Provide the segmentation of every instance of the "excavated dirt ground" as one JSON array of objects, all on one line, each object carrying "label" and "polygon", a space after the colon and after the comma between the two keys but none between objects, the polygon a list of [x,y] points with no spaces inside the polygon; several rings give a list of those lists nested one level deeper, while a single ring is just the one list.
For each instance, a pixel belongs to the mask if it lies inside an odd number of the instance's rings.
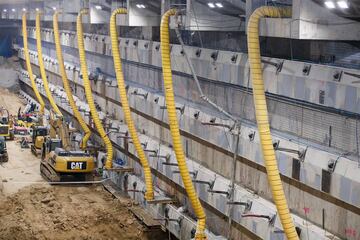
[{"label": "excavated dirt ground", "polygon": [[144,228],[126,208],[130,202],[126,200],[122,201],[114,200],[110,193],[105,192],[101,187],[76,187],[52,186],[50,187],[39,185],[29,186],[10,196],[0,201],[0,239],[8,240],[17,239],[90,239],[148,239],[144,232]]},{"label": "excavated dirt ground", "polygon": [[[32,155],[30,149],[21,149],[19,144],[16,140],[7,142],[9,162],[0,164],[0,240],[4,240],[67,239],[85,240],[121,239],[125,240],[136,239],[165,239],[161,237],[150,237],[145,228],[127,208],[134,203],[129,199],[116,199],[109,193],[103,189],[102,185],[82,186],[55,186],[47,184],[40,175],[39,170],[40,159]],[[6,90],[0,88],[0,105],[8,108],[11,114],[16,114],[18,107],[23,106],[16,94],[10,93]]]}]

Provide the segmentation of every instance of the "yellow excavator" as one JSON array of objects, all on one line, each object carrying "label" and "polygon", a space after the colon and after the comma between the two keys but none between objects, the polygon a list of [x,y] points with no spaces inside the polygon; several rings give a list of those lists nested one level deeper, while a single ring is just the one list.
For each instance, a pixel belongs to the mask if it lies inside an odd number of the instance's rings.
[{"label": "yellow excavator", "polygon": [[48,129],[46,126],[34,125],[31,128],[31,134],[32,138],[31,151],[35,156],[39,156],[41,153],[44,141],[45,141],[45,139],[48,135]]},{"label": "yellow excavator", "polygon": [[8,110],[4,108],[0,108],[0,136],[4,137],[6,139],[13,140],[14,138],[14,127],[13,120],[9,114]]},{"label": "yellow excavator", "polygon": [[83,181],[93,181],[93,173],[95,165],[94,162],[94,158],[88,153],[84,151],[74,149],[71,143],[71,133],[66,122],[63,121],[63,116],[57,116],[50,112],[50,133],[49,137],[46,137],[42,148],[42,158],[40,166],[40,171],[43,177],[52,182],[58,182],[70,180]]}]

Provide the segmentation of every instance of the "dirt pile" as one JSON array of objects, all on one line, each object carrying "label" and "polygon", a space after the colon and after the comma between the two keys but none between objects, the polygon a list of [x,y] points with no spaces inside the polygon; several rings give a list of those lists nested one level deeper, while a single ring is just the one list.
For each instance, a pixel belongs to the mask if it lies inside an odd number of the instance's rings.
[{"label": "dirt pile", "polygon": [[0,239],[8,240],[17,239],[78,239],[82,240],[109,239],[148,239],[145,232],[145,229],[132,214],[128,211],[127,206],[132,203],[131,200],[125,199],[121,200],[115,199],[100,186],[82,187],[72,187],[39,185],[24,188],[17,193],[7,197],[6,199],[0,200]]}]

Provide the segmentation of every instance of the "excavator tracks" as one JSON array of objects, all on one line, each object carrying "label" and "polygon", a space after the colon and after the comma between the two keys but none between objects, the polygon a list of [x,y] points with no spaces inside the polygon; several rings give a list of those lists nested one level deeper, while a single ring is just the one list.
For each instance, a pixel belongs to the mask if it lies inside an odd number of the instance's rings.
[{"label": "excavator tracks", "polygon": [[40,172],[43,178],[50,182],[60,182],[61,180],[61,175],[54,170],[46,161],[41,161],[40,168]]},{"label": "excavator tracks", "polygon": [[34,144],[31,144],[31,152],[37,157],[41,154],[41,150],[37,149]]}]

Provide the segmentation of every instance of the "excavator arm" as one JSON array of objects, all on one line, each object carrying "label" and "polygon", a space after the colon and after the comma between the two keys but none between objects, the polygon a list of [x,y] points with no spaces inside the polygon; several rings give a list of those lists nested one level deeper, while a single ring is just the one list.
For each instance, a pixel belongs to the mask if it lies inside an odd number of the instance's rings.
[{"label": "excavator arm", "polygon": [[71,150],[70,132],[67,124],[64,120],[63,116],[56,115],[55,113],[51,111],[50,116],[50,137],[53,139],[57,138],[61,139],[62,143],[64,149],[68,151]]}]

